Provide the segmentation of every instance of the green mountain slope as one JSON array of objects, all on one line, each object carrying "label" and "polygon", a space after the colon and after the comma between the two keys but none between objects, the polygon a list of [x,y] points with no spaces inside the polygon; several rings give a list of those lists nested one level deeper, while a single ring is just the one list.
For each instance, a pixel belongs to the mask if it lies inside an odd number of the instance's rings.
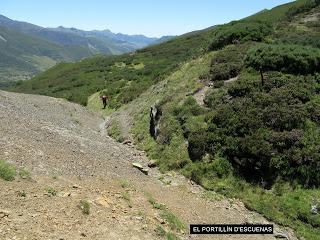
[{"label": "green mountain slope", "polygon": [[45,70],[62,60],[69,61],[82,58],[91,53],[89,51],[80,47],[63,47],[57,44],[13,30],[0,26],[0,52],[1,56],[0,61],[0,85],[4,86],[11,83],[14,81],[27,79],[39,72]]},{"label": "green mountain slope", "polygon": [[[319,210],[320,188],[320,55],[319,45],[320,33],[319,23],[320,15],[319,1],[310,1],[293,2],[255,15],[242,20],[185,35],[161,44],[143,49],[131,54],[109,57],[96,57],[69,64],[60,64],[38,76],[15,87],[14,91],[42,94],[65,98],[83,104],[110,117],[109,133],[120,141],[130,138],[154,160],[163,171],[172,170],[181,171],[184,175],[212,191],[208,194],[215,198],[215,191],[232,198],[240,198],[248,208],[260,212],[270,219],[295,230],[299,236],[309,239],[319,239],[320,216],[311,210],[311,205]],[[155,106],[163,112],[160,118],[158,135],[154,139],[150,134],[150,106]],[[109,96],[108,109],[102,111],[99,96],[103,92]]]},{"label": "green mountain slope", "polygon": [[139,50],[135,53],[111,57],[102,57],[100,56],[83,60],[78,63],[62,64],[58,65],[53,68],[29,81],[23,83],[14,90],[61,97],[83,104],[86,104],[88,97],[95,92],[107,88],[114,107],[119,106],[132,100],[153,84],[161,80],[166,75],[173,71],[180,63],[197,56],[203,53],[210,42],[210,40],[214,33],[213,31],[208,31],[195,34],[178,37],[162,44]]},{"label": "green mountain slope", "polygon": [[56,28],[46,28],[25,22],[15,21],[4,16],[0,15],[0,25],[7,27],[13,30],[25,33],[35,37],[39,37],[63,46],[79,46],[88,49],[94,53],[108,54],[115,53],[120,54],[138,49],[154,43],[159,40],[161,41],[164,39],[156,38],[150,38],[143,35],[128,35],[119,33],[115,34],[108,30],[98,31],[99,30],[87,31],[74,28],[66,28],[61,26]]},{"label": "green mountain slope", "polygon": [[142,35],[135,35],[115,34],[110,31],[85,31],[73,28],[66,28],[62,27],[54,28],[45,28],[28,23],[12,20],[4,16],[0,15],[0,50],[2,54],[0,69],[0,88],[8,85],[12,85],[15,81],[28,79],[38,73],[45,70],[59,62],[64,61],[69,62],[79,60],[83,58],[99,54],[110,55],[118,55],[124,53],[130,52],[148,45],[158,40],[157,38],[149,38]]},{"label": "green mountain slope", "polygon": [[[66,98],[72,101],[78,102],[85,105],[88,97],[95,92],[107,88],[109,96],[110,94],[115,105],[118,106],[135,98],[150,86],[161,79],[167,74],[171,72],[182,62],[194,57],[198,56],[207,50],[213,39],[218,39],[220,36],[215,37],[216,33],[220,33],[214,28],[210,28],[205,30],[193,32],[156,46],[137,51],[134,55],[130,54],[114,57],[97,57],[81,61],[81,63],[59,65],[49,71],[42,74],[16,88],[14,90]],[[263,20],[274,20],[275,18],[269,16],[277,16],[278,20],[287,17],[286,13],[290,10],[299,8],[304,5],[306,1],[303,0],[287,4],[256,14],[244,20],[255,22]],[[286,27],[281,33],[280,29],[277,33],[283,35],[281,41],[287,41],[283,38],[289,37],[288,32]],[[318,36],[310,34],[310,42],[315,42]],[[144,68],[136,69],[132,66],[142,64]],[[125,63],[120,67],[116,67],[118,63]],[[294,31],[294,35],[303,33]],[[254,24],[259,28],[260,24]],[[229,34],[221,32],[220,34]],[[241,25],[246,28],[245,24]],[[291,37],[296,38],[296,36]]]}]

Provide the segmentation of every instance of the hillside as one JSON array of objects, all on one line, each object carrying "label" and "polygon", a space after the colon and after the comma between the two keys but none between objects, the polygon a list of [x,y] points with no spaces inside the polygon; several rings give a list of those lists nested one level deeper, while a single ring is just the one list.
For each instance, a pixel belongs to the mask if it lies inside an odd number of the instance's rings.
[{"label": "hillside", "polygon": [[[254,210],[282,225],[292,227],[300,238],[319,239],[319,228],[320,182],[320,138],[320,111],[319,96],[320,52],[319,48],[320,30],[319,26],[320,12],[319,1],[310,0],[294,2],[261,12],[242,20],[187,34],[164,43],[139,50],[134,53],[111,57],[98,57],[71,64],[61,64],[14,88],[14,91],[33,93],[61,97],[84,105],[107,116],[110,121],[107,132],[120,142],[133,141],[137,147],[147,152],[149,158],[154,159],[162,172],[174,170],[198,183],[207,189],[231,198],[241,199],[247,208]],[[109,95],[108,110],[102,110],[99,96],[103,93]],[[150,107],[156,108],[161,114],[158,121],[150,121]]]},{"label": "hillside", "polygon": [[[247,210],[241,202],[229,200],[218,194],[207,192],[178,174],[170,173],[164,174],[151,167],[147,176],[131,165],[134,161],[146,166],[149,160],[142,153],[127,145],[118,143],[104,133],[105,120],[81,106],[64,100],[40,96],[11,93],[0,91],[1,140],[0,145],[0,179],[1,193],[0,226],[1,236],[5,238],[30,239],[80,239],[85,238],[98,240],[109,239],[189,239],[188,224],[197,222],[234,223],[255,222],[270,223],[258,214]],[[281,233],[296,239],[291,230],[275,225],[275,234]],[[235,239],[248,240],[253,238],[249,236],[226,236],[222,238],[219,236],[212,239]],[[273,239],[272,235],[259,235],[253,239]],[[214,201],[209,199],[211,193],[217,197]],[[207,239],[200,236],[193,239]]]},{"label": "hillside", "polygon": [[7,27],[0,26],[0,52],[1,56],[0,63],[0,86],[3,87],[7,84],[9,84],[13,81],[23,80],[28,79],[37,73],[45,70],[62,60],[69,61],[82,58],[91,53],[85,49],[79,48],[75,48],[69,49],[48,41],[6,28]]},{"label": "hillside", "polygon": [[[112,98],[112,107],[116,107],[135,98],[153,84],[161,79],[166,75],[172,72],[182,62],[200,55],[207,51],[211,42],[215,39],[216,28],[214,27],[184,35],[159,45],[139,50],[134,54],[129,54],[111,58],[107,57],[99,57],[87,59],[75,64],[63,64],[56,66],[43,74],[38,76],[32,80],[25,83],[21,86],[16,87],[14,91],[19,91],[66,98],[71,101],[77,102],[85,105],[89,96],[95,92],[108,88],[108,93]],[[294,7],[298,8],[306,1],[298,1],[256,14],[248,18],[248,22],[252,17],[253,21],[268,21],[272,19],[272,13],[280,19],[287,18],[285,12]],[[294,35],[303,34],[303,31],[290,31],[287,37]],[[310,33],[310,38],[314,39],[312,44],[315,44],[318,34]],[[286,33],[280,38],[283,38],[289,32],[285,28],[282,32],[278,30],[278,34]],[[133,66],[142,66],[137,68]]]},{"label": "hillside", "polygon": [[111,57],[103,57],[101,56],[85,59],[78,63],[60,64],[41,74],[29,81],[23,83],[15,88],[14,91],[33,93],[65,98],[71,101],[77,102],[86,105],[88,97],[97,91],[102,90],[107,88],[107,93],[111,98],[111,107],[115,108],[131,101],[153,84],[161,80],[179,66],[183,62],[194,57],[201,55],[205,50],[214,34],[214,30],[210,30],[178,37],[161,44],[138,50],[134,53]]},{"label": "hillside", "polygon": [[99,54],[112,55],[116,55],[133,51],[164,39],[158,38],[149,38],[142,35],[135,35],[115,34],[108,30],[102,31],[85,31],[73,28],[66,28],[62,27],[54,28],[45,28],[25,22],[14,21],[4,16],[0,15],[0,50],[2,55],[0,69],[0,87],[11,85],[16,81],[28,79],[36,74],[49,68],[62,61],[69,62],[82,59],[83,58]]}]

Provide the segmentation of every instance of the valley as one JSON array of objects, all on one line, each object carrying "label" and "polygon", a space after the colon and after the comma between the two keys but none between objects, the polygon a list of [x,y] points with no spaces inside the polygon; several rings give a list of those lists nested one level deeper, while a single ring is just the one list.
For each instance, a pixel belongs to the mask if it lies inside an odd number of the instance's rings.
[{"label": "valley", "polygon": [[119,33],[117,34],[113,33],[109,30],[97,31],[99,30],[87,31],[74,28],[66,28],[61,26],[56,28],[46,28],[25,22],[15,21],[0,14],[0,52],[1,56],[0,63],[0,88],[11,86],[17,83],[33,77],[37,74],[61,62],[72,62],[96,55],[117,55],[134,51],[152,44],[157,44],[172,38],[172,36],[166,36],[162,38],[151,38],[141,35],[128,35]]}]

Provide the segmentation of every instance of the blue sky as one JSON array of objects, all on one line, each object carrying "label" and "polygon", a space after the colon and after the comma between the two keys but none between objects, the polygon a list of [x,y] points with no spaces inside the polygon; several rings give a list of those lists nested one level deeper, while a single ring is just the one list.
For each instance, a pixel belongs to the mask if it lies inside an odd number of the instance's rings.
[{"label": "blue sky", "polygon": [[242,18],[266,8],[270,8],[284,3],[291,2],[290,0],[0,0],[0,14],[4,15],[12,19],[29,22],[38,25],[46,27],[56,27],[61,25],[67,27],[74,27],[86,30],[101,29],[109,29],[114,32],[120,32],[130,34],[143,34],[149,36],[177,35],[196,30]]}]

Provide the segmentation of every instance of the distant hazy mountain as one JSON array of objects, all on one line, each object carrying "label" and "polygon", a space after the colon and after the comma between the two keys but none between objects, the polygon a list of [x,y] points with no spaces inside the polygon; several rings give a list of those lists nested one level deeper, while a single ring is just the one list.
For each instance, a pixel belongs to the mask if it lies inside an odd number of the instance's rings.
[{"label": "distant hazy mountain", "polygon": [[162,42],[161,38],[151,38],[141,35],[128,35],[120,33],[115,34],[109,30],[97,31],[99,30],[85,31],[74,28],[66,28],[61,26],[56,28],[46,28],[25,22],[15,21],[0,14],[0,52],[1,56],[0,63],[0,88],[13,81],[27,79],[35,74],[48,68],[62,61],[74,61],[97,54],[116,55],[132,51],[153,44]]}]

